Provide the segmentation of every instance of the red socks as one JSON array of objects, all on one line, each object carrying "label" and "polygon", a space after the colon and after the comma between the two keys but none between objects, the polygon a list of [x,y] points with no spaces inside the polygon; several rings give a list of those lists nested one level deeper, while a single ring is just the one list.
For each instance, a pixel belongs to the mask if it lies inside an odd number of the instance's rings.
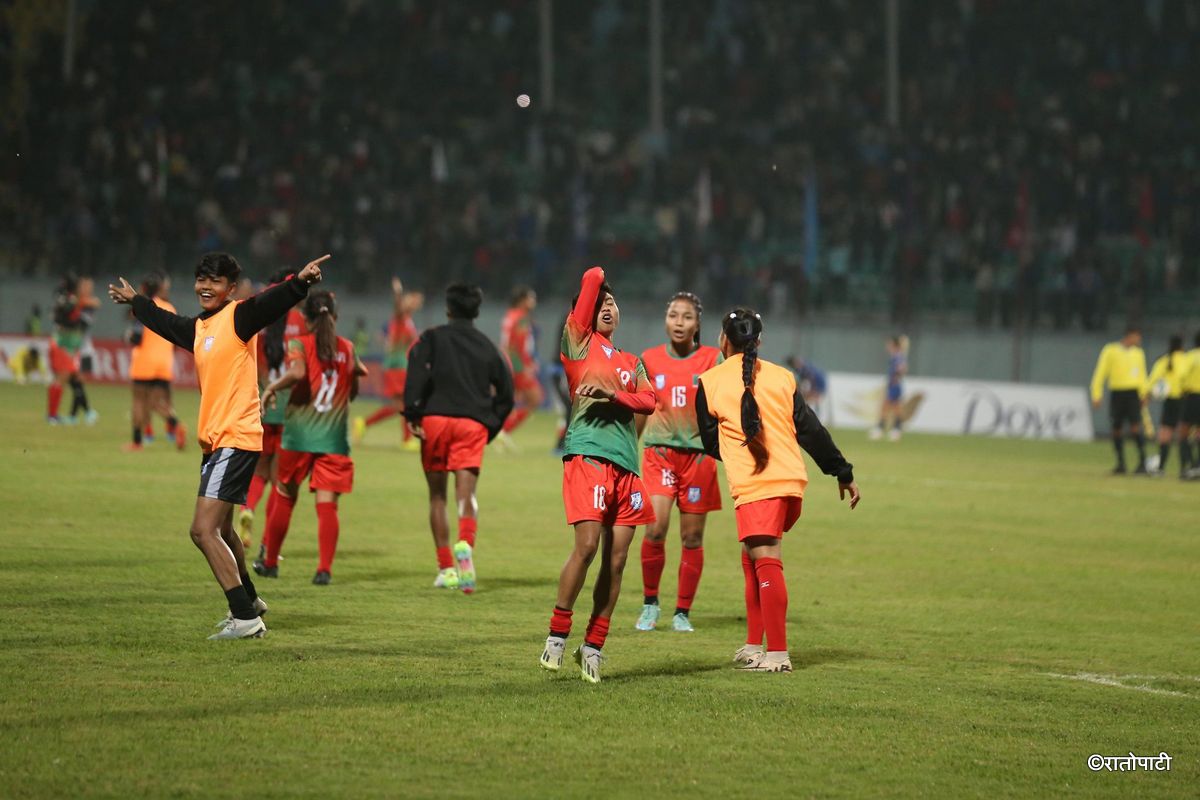
[{"label": "red socks", "polygon": [[455,565],[455,561],[450,546],[436,548],[438,566],[439,570],[443,570]]},{"label": "red socks", "polygon": [[767,651],[787,651],[786,632],[786,618],[788,597],[781,560],[773,558],[762,558],[755,561],[754,566],[758,581],[758,588],[762,611],[762,617],[767,636]]},{"label": "red socks", "polygon": [[475,545],[477,529],[477,518],[471,517],[460,517],[458,521],[459,533],[459,541],[466,541],[473,549]]},{"label": "red socks", "polygon": [[255,474],[252,478],[248,491],[245,507],[255,510],[262,497],[267,482],[265,478]]},{"label": "red socks", "polygon": [[702,547],[693,549],[683,548],[681,554],[681,559],[678,578],[678,591],[677,608],[681,610],[690,610],[702,574],[704,559],[704,552]]},{"label": "red socks", "polygon": [[645,597],[657,597],[661,578],[665,564],[665,541],[652,541],[644,537],[641,548],[641,559],[643,578],[643,593]]},{"label": "red socks", "polygon": [[266,548],[264,564],[269,567],[277,566],[279,553],[284,539],[287,534],[296,499],[287,497],[275,491],[272,498],[272,502],[268,502],[268,514],[267,521],[264,531],[264,541]]},{"label": "red socks", "polygon": [[47,412],[49,417],[57,417],[63,393],[63,386],[57,383],[51,383],[48,387],[48,408]]},{"label": "red socks", "polygon": [[758,581],[754,564],[747,553],[742,551],[742,564],[744,576],[744,591],[747,619],[747,629],[746,644],[761,646],[763,641],[764,629]]},{"label": "red socks", "polygon": [[513,431],[527,419],[532,411],[528,408],[523,406],[512,411],[506,420],[503,426],[503,430],[507,432]]},{"label": "red socks", "polygon": [[368,427],[387,419],[397,414],[397,410],[391,406],[384,406],[365,419],[365,423]]},{"label": "red socks", "polygon": [[573,611],[555,606],[552,615],[550,623],[550,635],[566,638],[569,634],[572,627],[572,623]]},{"label": "red socks", "polygon": [[319,558],[318,571],[330,572],[336,549],[340,530],[339,527],[338,510],[336,502],[320,502],[315,504],[318,521],[318,536]]},{"label": "red socks", "polygon": [[602,617],[593,615],[589,622],[585,636],[585,643],[598,649],[602,648],[604,644],[609,631],[610,619],[606,617]]}]

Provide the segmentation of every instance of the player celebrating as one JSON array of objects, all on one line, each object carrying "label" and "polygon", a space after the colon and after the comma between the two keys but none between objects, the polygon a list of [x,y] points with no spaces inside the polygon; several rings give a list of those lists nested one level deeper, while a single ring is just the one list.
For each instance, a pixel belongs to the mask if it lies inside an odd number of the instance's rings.
[{"label": "player celebrating", "polygon": [[[877,427],[871,430],[870,439],[881,439],[886,431],[890,441],[898,441],[901,437],[903,418],[902,402],[903,396],[903,380],[907,373],[907,355],[909,347],[908,336],[899,335],[890,337],[885,344],[889,356],[885,398],[882,404],[880,417]],[[887,429],[889,422],[891,427]]]},{"label": "player celebrating", "polygon": [[[80,373],[80,356],[86,332],[99,301],[92,293],[92,279],[69,275],[63,279],[56,296],[53,317],[55,326],[49,349],[49,360],[54,380],[48,387],[48,423],[55,424],[73,423],[78,414],[82,411],[88,424],[94,424],[99,415],[90,407]],[[71,413],[65,419],[59,416],[59,408],[64,389],[69,384],[73,394]]]},{"label": "player celebrating", "polygon": [[[281,389],[276,392],[274,405],[262,412],[263,444],[247,494],[246,502],[242,505],[237,518],[238,531],[244,547],[251,547],[254,514],[267,487],[275,485],[278,466],[278,454],[282,437],[289,390]],[[285,316],[273,322],[256,337],[257,363],[260,391],[282,376],[285,370],[288,343],[307,332],[307,324],[298,303]],[[284,268],[270,277],[271,286],[283,282],[290,273]],[[264,538],[259,547],[258,560],[263,560],[266,550]],[[276,495],[273,491],[268,498],[268,516]]]},{"label": "player celebrating", "polygon": [[204,555],[229,604],[229,615],[214,639],[261,637],[267,630],[260,617],[268,608],[257,594],[246,568],[242,544],[232,527],[233,505],[243,503],[262,443],[256,360],[251,340],[256,333],[286,313],[321,276],[320,263],[329,258],[328,254],[306,265],[297,276],[246,300],[230,301],[242,268],[228,253],[209,253],[201,258],[195,270],[195,289],[202,311],[198,317],[181,317],[160,308],[121,278],[121,286],[109,285],[109,294],[116,303],[131,304],[137,319],[148,329],[194,354],[201,395],[196,434],[203,452],[199,491],[190,532],[191,539]]},{"label": "player celebrating", "polygon": [[[478,506],[475,494],[485,447],[499,433],[513,406],[512,376],[500,352],[474,324],[484,297],[479,287],[457,282],[446,289],[447,324],[425,331],[413,346],[404,393],[405,416],[421,440],[422,463],[429,489],[431,530],[436,550],[439,572],[433,586],[473,593],[477,584],[473,556],[478,528]],[[459,539],[450,551],[447,507],[448,473],[454,473]]]},{"label": "player celebrating", "polygon": [[1138,450],[1138,463],[1134,474],[1146,474],[1144,438],[1141,427],[1141,396],[1146,390],[1146,369],[1140,329],[1130,325],[1120,341],[1107,344],[1100,353],[1091,382],[1091,396],[1093,407],[1099,408],[1106,382],[1110,390],[1110,414],[1113,444],[1118,459],[1112,474],[1123,474],[1127,473],[1122,434],[1126,424]]},{"label": "player celebrating", "polygon": [[259,576],[278,577],[278,554],[286,537],[300,484],[308,477],[310,492],[315,493],[318,528],[319,565],[312,582],[317,585],[329,585],[339,535],[338,498],[352,490],[353,468],[347,435],[349,404],[357,395],[359,378],[368,372],[355,353],[353,343],[336,333],[337,306],[331,291],[310,292],[302,310],[310,333],[291,340],[288,347],[288,370],[265,388],[262,398],[264,412],[275,404],[277,392],[295,387],[289,396],[279,458],[274,502],[270,504],[264,534],[265,558],[252,564]]},{"label": "player celebrating", "polygon": [[[393,316],[387,327],[385,356],[383,362],[384,393],[387,404],[365,419],[361,417],[355,418],[355,441],[361,440],[367,428],[404,411],[404,393],[410,350],[419,335],[411,316],[424,306],[424,294],[420,292],[405,292],[401,280],[396,276],[392,280],[393,302]],[[412,435],[407,425],[403,425],[403,439],[406,449],[417,449],[420,445],[412,440]]]},{"label": "player celebrating", "polygon": [[[171,401],[171,382],[174,376],[174,344],[148,329],[135,320],[127,338],[132,346],[130,368],[130,376],[133,386],[132,413],[132,439],[124,449],[133,452],[143,450],[143,433],[150,424],[151,410],[155,411],[165,420],[167,433],[173,438],[178,449],[183,450],[186,445],[187,429],[178,423]],[[161,273],[153,273],[142,284],[141,293],[159,307],[172,314],[177,312],[168,299],[171,280]]]},{"label": "player celebrating", "polygon": [[637,441],[634,414],[652,414],[656,399],[639,358],[617,349],[611,339],[620,322],[619,310],[602,268],[594,266],[583,275],[581,290],[566,321],[560,351],[573,400],[564,450],[563,491],[567,522],[574,527],[574,547],[562,569],[548,637],[539,662],[545,670],[561,669],[566,639],[572,627],[573,607],[598,550],[602,562],[593,593],[593,607],[583,644],[573,653],[585,682],[600,682],[601,651],[620,592],[622,574],[636,526],[654,522],[654,512],[645,502],[646,489],[638,472]]},{"label": "player celebrating", "polygon": [[513,290],[509,308],[502,322],[500,348],[512,366],[516,407],[504,425],[504,433],[510,433],[526,420],[533,411],[540,407],[544,399],[544,394],[539,377],[539,370],[534,351],[531,313],[537,304],[537,296],[533,289],[527,286],[518,286]]},{"label": "player celebrating", "polygon": [[[849,492],[851,510],[859,503],[860,495],[850,465],[835,446],[829,434],[805,402],[792,371],[758,357],[758,347],[763,327],[758,313],[738,307],[724,317],[720,342],[726,361],[702,374],[696,400],[696,412],[704,447],[711,456],[723,459],[735,506],[738,535],[741,542],[747,613],[747,643],[733,657],[749,671],[791,672],[786,636],[787,590],[782,567],[782,537],[799,519],[808,472],[800,448],[811,454],[824,474],[836,476],[842,498]],[[765,652],[762,645],[764,631],[767,643]]]},{"label": "player celebrating", "polygon": [[697,296],[687,291],[674,294],[667,306],[665,324],[669,342],[645,351],[641,358],[656,395],[656,409],[651,417],[637,417],[638,427],[643,428],[643,474],[657,521],[647,525],[641,549],[644,603],[636,628],[645,631],[655,630],[659,616],[659,585],[665,564],[665,539],[669,528],[672,506],[679,504],[682,548],[678,577],[678,597],[672,623],[675,632],[693,632],[689,614],[704,565],[703,536],[707,513],[721,508],[715,461],[704,452],[695,417],[695,387],[701,374],[721,361],[721,352],[714,347],[700,345],[702,304]]},{"label": "player celebrating", "polygon": [[1164,473],[1176,427],[1180,424],[1183,384],[1188,358],[1183,346],[1183,337],[1179,335],[1171,335],[1167,352],[1155,361],[1141,393],[1143,406],[1161,382],[1165,389],[1160,417],[1158,439],[1159,445],[1158,462],[1150,472],[1158,476]]}]

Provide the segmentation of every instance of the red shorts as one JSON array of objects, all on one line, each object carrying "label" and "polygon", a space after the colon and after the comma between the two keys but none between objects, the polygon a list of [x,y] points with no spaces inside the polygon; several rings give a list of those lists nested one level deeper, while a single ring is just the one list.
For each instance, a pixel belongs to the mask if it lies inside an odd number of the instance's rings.
[{"label": "red shorts", "polygon": [[648,492],[652,495],[669,497],[677,503],[682,513],[699,514],[720,510],[722,506],[715,459],[702,452],[691,450],[682,450],[670,447],[656,446],[645,448],[643,456],[643,475]]},{"label": "red shorts", "polygon": [[347,495],[352,489],[354,470],[353,461],[348,455],[316,453],[279,449],[278,480],[282,484],[298,485],[311,475],[309,482],[310,491],[325,490]]},{"label": "red shorts", "polygon": [[420,421],[423,434],[421,452],[423,469],[427,472],[449,472],[459,470],[480,469],[489,436],[487,428],[476,420],[461,417],[427,416]]},{"label": "red shorts", "polygon": [[63,348],[51,340],[49,350],[49,358],[51,370],[57,375],[69,375],[78,372],[80,368],[79,356]]},{"label": "red shorts", "polygon": [[802,498],[793,496],[770,498],[737,506],[735,512],[739,541],[743,541],[752,536],[767,536],[781,539],[784,533],[791,529],[801,516]]},{"label": "red shorts", "polygon": [[270,456],[278,453],[281,449],[281,441],[283,429],[283,424],[263,424],[263,440],[261,454],[264,456]]},{"label": "red shorts", "polygon": [[607,526],[636,526],[655,522],[655,516],[642,480],[639,476],[602,459],[585,456],[575,455],[564,458],[563,495],[568,525],[586,521],[598,521]]},{"label": "red shorts", "polygon": [[403,399],[404,394],[407,371],[406,369],[385,369],[383,375],[383,392],[384,396],[390,399],[395,398]]}]

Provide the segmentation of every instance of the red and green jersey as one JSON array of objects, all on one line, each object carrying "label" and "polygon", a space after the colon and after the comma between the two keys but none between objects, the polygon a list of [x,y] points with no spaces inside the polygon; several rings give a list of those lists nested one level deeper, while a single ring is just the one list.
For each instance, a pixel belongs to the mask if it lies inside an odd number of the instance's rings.
[{"label": "red and green jersey", "polygon": [[[600,457],[634,474],[641,474],[633,407],[626,403],[645,400],[644,413],[650,413],[653,394],[640,358],[615,348],[609,339],[592,328],[591,313],[604,278],[603,270],[594,267],[585,274],[579,302],[566,321],[561,344],[561,357],[572,400],[569,423],[564,444],[564,454]],[[621,395],[622,402],[575,396],[576,389],[583,384],[590,384]]]},{"label": "red and green jersey", "polygon": [[668,343],[645,351],[641,358],[656,396],[656,409],[648,421],[643,433],[643,446],[664,446],[685,450],[703,450],[696,417],[695,398],[700,375],[723,360],[719,349],[709,346],[701,346],[686,358],[679,357]]},{"label": "red and green jersey", "polygon": [[[284,360],[278,368],[270,369],[265,350],[265,332],[256,333],[260,391],[281,377],[287,367],[289,342],[307,333],[307,326],[302,313],[297,308],[288,310],[283,336]],[[268,409],[262,414],[262,424],[267,425],[283,425],[285,421],[285,411],[289,402],[290,389],[283,389],[276,394],[276,406]]]},{"label": "red and green jersey", "polygon": [[383,361],[383,369],[393,369],[406,370],[408,365],[408,353],[418,337],[419,333],[409,314],[394,315],[388,325],[385,355]]},{"label": "red and green jersey", "polygon": [[302,359],[306,368],[306,378],[293,387],[286,412],[286,419],[282,439],[282,448],[294,451],[348,455],[350,450],[347,434],[347,423],[356,359],[353,344],[345,337],[338,337],[334,361],[321,361],[318,356],[315,334],[307,334],[291,341],[288,346],[288,364]]},{"label": "red and green jersey", "polygon": [[500,345],[502,351],[510,361],[514,374],[537,371],[533,351],[533,340],[530,317],[527,308],[509,308],[502,323]]}]

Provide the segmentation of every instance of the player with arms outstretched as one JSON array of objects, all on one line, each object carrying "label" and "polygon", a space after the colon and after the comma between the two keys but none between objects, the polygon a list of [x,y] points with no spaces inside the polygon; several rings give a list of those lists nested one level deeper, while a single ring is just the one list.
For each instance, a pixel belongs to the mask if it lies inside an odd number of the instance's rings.
[{"label": "player with arms outstretched", "polygon": [[265,558],[252,564],[257,574],[277,578],[279,553],[287,533],[301,483],[308,478],[310,492],[314,493],[318,527],[319,562],[312,583],[328,586],[340,531],[338,507],[339,497],[352,491],[354,469],[347,434],[350,402],[357,396],[359,377],[368,374],[349,339],[336,335],[337,308],[333,294],[327,291],[310,292],[302,307],[309,333],[289,341],[286,371],[265,388],[262,397],[264,413],[276,403],[279,392],[290,388],[278,463],[274,502],[270,503],[264,532]]},{"label": "player with arms outstretched", "polygon": [[790,672],[792,668],[787,643],[786,619],[788,598],[782,563],[782,537],[799,519],[808,475],[801,448],[812,456],[823,473],[836,477],[842,498],[849,494],[851,510],[859,503],[860,494],[850,465],[832,441],[830,435],[805,402],[792,371],[757,356],[763,326],[758,313],[740,306],[724,316],[720,344],[726,361],[701,375],[695,410],[707,453],[723,460],[735,506],[738,535],[741,542],[747,614],[747,639],[733,658],[749,671]]},{"label": "player with arms outstretched", "polygon": [[195,289],[202,311],[198,317],[185,317],[170,313],[138,293],[121,277],[121,286],[109,285],[109,294],[116,303],[131,304],[136,318],[148,329],[194,354],[201,395],[196,435],[202,450],[200,486],[190,533],[191,540],[204,555],[228,602],[229,613],[212,639],[235,639],[264,636],[266,628],[260,617],[267,610],[248,575],[241,539],[233,532],[233,506],[243,503],[262,445],[262,432],[254,335],[280,317],[306,294],[310,285],[321,280],[320,265],[328,255],[307,264],[295,277],[245,300],[230,300],[242,271],[237,261],[228,253],[209,253],[201,258],[195,270]]},{"label": "player with arms outstretched", "polygon": [[646,526],[641,552],[644,604],[635,628],[645,631],[655,630],[660,615],[659,585],[665,565],[665,543],[673,506],[679,505],[682,548],[678,577],[678,596],[671,626],[678,632],[692,632],[690,613],[704,564],[703,536],[708,513],[722,508],[715,460],[704,452],[695,415],[695,394],[699,376],[722,360],[720,350],[700,344],[702,305],[698,296],[686,291],[673,295],[667,306],[665,324],[669,341],[644,352],[641,358],[656,395],[656,409],[651,417],[637,417],[637,425],[642,432],[643,476],[657,521]]},{"label": "player with arms outstretched", "polygon": [[635,527],[655,521],[639,471],[634,414],[652,414],[656,399],[639,357],[618,350],[611,340],[620,320],[618,306],[601,267],[593,267],[584,274],[579,294],[566,321],[561,342],[561,356],[573,400],[564,449],[563,491],[567,522],[574,527],[574,547],[562,569],[548,637],[539,662],[544,669],[560,670],[567,638],[571,630],[574,605],[597,551],[601,556],[601,568],[594,587],[592,612],[583,643],[574,653],[584,681],[600,682],[601,651],[620,592],[622,575]]},{"label": "player with arms outstretched", "polygon": [[[423,292],[406,292],[399,277],[392,277],[393,315],[387,326],[383,366],[383,393],[387,403],[367,418],[359,417],[354,420],[354,435],[356,441],[360,441],[367,428],[404,412],[404,394],[410,351],[418,336],[418,331],[411,317],[423,307],[425,298]],[[413,440],[411,431],[402,419],[402,434],[406,449],[416,450],[420,445]]]}]

